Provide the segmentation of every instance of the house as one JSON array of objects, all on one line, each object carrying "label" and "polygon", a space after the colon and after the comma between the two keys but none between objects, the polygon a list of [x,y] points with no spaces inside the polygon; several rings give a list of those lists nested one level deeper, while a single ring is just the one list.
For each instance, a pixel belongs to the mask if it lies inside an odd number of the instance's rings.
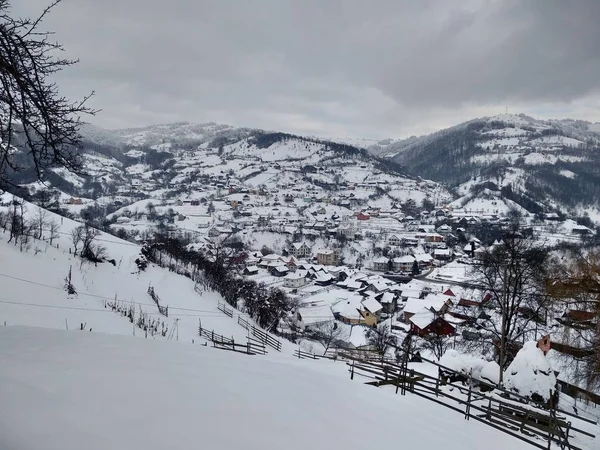
[{"label": "house", "polygon": [[243,272],[244,275],[254,275],[258,273],[259,272],[259,268],[256,266],[249,266],[245,268]]},{"label": "house", "polygon": [[381,304],[383,308],[383,312],[388,314],[392,314],[396,312],[397,306],[397,296],[393,293],[388,291],[375,295],[375,299]]},{"label": "house", "polygon": [[451,335],[455,333],[455,327],[445,320],[443,316],[427,308],[423,308],[412,316],[409,320],[412,333],[422,336],[434,335],[443,336]]},{"label": "house", "polygon": [[317,253],[317,260],[319,264],[324,265],[337,265],[339,258],[339,252],[336,250],[332,250],[328,249],[326,250],[319,250]]},{"label": "house", "polygon": [[411,272],[414,264],[416,260],[414,256],[408,255],[395,258],[392,261],[394,270],[398,272]]},{"label": "house", "polygon": [[302,242],[297,242],[292,244],[288,253],[299,259],[306,258],[312,256],[312,252],[310,247],[306,243]]},{"label": "house", "polygon": [[83,202],[81,198],[77,198],[71,197],[72,198],[68,199],[66,203],[72,205],[83,205]]},{"label": "house", "polygon": [[433,262],[433,258],[430,254],[426,253],[419,253],[414,255],[414,256],[418,263],[420,268],[426,267],[430,267]]},{"label": "house", "polygon": [[373,260],[373,269],[374,271],[385,272],[389,270],[389,259],[386,257],[382,256]]},{"label": "house", "polygon": [[388,238],[388,245],[393,246],[400,246],[402,241],[397,235],[393,235]]},{"label": "house", "polygon": [[404,322],[408,324],[410,323],[410,318],[423,309],[426,308],[440,314],[447,312],[454,304],[453,297],[448,296],[441,294],[429,294],[423,299],[411,297],[407,300],[402,313],[404,318]]},{"label": "house", "polygon": [[332,275],[328,273],[319,272],[314,279],[315,283],[318,285],[322,286],[326,286],[330,285],[335,282],[335,277]]},{"label": "house", "polygon": [[369,296],[363,300],[361,304],[362,304],[364,310],[377,317],[379,316],[383,309],[383,306],[377,300],[374,296]]},{"label": "house", "polygon": [[349,294],[348,298],[342,299],[335,304],[332,309],[336,318],[345,323],[352,324],[365,324],[365,317],[360,313],[362,297],[355,294]]},{"label": "house", "polygon": [[443,224],[436,229],[436,232],[442,235],[447,235],[451,233],[452,231],[452,227],[447,224]]},{"label": "house", "polygon": [[319,306],[301,307],[296,310],[294,321],[294,325],[300,329],[303,330],[307,328],[318,328],[323,325],[334,321],[335,318],[331,308],[329,305],[323,305]]},{"label": "house", "polygon": [[287,288],[296,289],[303,286],[307,284],[308,282],[305,271],[298,271],[289,273],[283,277],[283,286]]},{"label": "house", "polygon": [[279,266],[272,267],[270,270],[271,275],[275,277],[283,277],[287,275],[289,271],[287,267],[284,265],[277,265]]},{"label": "house", "polygon": [[340,224],[337,229],[337,232],[338,236],[342,236],[348,239],[352,239],[354,238],[355,230],[353,227],[348,224]]},{"label": "house", "polygon": [[452,259],[452,253],[451,249],[445,248],[447,249],[439,249],[439,248],[434,250],[434,254],[433,255],[435,259],[442,261],[448,261]]}]

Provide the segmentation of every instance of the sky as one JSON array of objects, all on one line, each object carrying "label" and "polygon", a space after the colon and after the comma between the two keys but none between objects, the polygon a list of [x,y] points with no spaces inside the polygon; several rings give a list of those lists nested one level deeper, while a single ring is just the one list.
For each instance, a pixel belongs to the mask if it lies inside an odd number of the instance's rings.
[{"label": "sky", "polygon": [[[44,20],[42,28],[53,31],[68,55],[81,61],[60,74],[57,79],[62,93],[73,100],[95,91],[89,106],[103,110],[88,121],[103,128],[122,128],[180,121],[213,122],[326,137],[399,138],[429,133],[473,118],[504,113],[524,113],[537,118],[573,118],[600,122],[600,0],[523,0],[63,0]],[[14,15],[36,17],[50,0],[12,0]]]}]

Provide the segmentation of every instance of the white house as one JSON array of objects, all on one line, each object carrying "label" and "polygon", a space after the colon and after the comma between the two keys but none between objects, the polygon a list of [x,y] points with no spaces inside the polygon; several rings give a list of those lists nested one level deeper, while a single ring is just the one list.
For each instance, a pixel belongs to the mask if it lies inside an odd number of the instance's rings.
[{"label": "white house", "polygon": [[391,246],[400,246],[402,241],[397,235],[393,235],[388,238],[388,244]]},{"label": "white house", "polygon": [[299,259],[306,258],[312,256],[312,252],[311,249],[306,243],[302,242],[303,243],[292,243],[291,247],[290,248],[290,254]]},{"label": "white house", "polygon": [[389,259],[385,257],[382,256],[373,260],[373,270],[375,271],[379,271],[384,272],[388,270],[388,263]]},{"label": "white house", "polygon": [[407,255],[399,257],[393,259],[393,266],[395,271],[404,272],[411,272],[412,268],[415,261],[415,257],[411,255]]},{"label": "white house", "polygon": [[299,271],[295,272],[292,272],[283,277],[283,287],[295,289],[303,286],[307,284],[309,280],[306,277],[306,271]]}]

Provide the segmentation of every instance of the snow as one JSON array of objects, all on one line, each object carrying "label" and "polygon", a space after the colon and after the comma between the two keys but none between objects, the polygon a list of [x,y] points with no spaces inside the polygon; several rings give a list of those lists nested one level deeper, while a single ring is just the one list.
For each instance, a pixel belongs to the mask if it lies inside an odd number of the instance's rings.
[{"label": "snow", "polygon": [[494,384],[499,384],[499,379],[500,369],[498,364],[494,361],[490,361],[486,364],[485,364],[481,371],[481,379],[489,383]]},{"label": "snow", "polygon": [[506,370],[505,375],[505,385],[507,389],[512,390],[523,396],[530,396],[533,394],[537,394],[547,401],[550,395],[554,391],[556,383],[556,378],[552,369],[549,363],[541,349],[537,348],[537,343],[533,341],[525,342],[523,347],[517,354],[512,362]]},{"label": "snow", "polygon": [[578,175],[577,174],[569,170],[565,170],[560,170],[559,174],[565,177],[573,179],[574,178]]},{"label": "snow", "polygon": [[272,355],[250,357],[199,345],[152,341],[82,332],[7,327],[0,329],[0,393],[3,406],[0,410],[0,444],[3,449],[93,450],[118,449],[187,449],[199,447],[252,450],[326,448],[363,449],[366,441],[357,430],[378,430],[369,434],[369,446],[388,447],[401,442],[408,448],[460,450],[480,449],[483,443],[491,450],[531,448],[527,444],[475,421],[466,422],[462,415],[419,397],[395,395],[389,390],[377,389],[349,379],[345,364],[328,361],[310,361]]},{"label": "snow", "polygon": [[444,354],[440,360],[441,365],[465,375],[470,375],[477,380],[481,379],[482,370],[486,366],[487,362],[480,358],[466,354],[462,354],[457,351],[449,348]]}]

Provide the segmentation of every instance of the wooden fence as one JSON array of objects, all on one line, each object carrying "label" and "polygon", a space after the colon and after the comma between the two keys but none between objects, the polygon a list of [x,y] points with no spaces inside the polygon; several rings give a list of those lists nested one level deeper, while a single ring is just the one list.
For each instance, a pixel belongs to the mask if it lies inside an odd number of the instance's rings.
[{"label": "wooden fence", "polygon": [[[573,450],[581,450],[568,440],[575,434],[581,434],[592,438],[596,436],[573,426],[567,416],[576,417],[571,414],[553,407],[546,409],[534,404],[530,400],[495,386],[493,391],[483,392],[479,389],[480,381],[468,378],[465,386],[453,384],[453,391],[451,392],[443,388],[445,381],[440,372],[436,377],[409,368],[406,363],[397,364],[387,361],[372,361],[356,358],[347,363],[351,380],[357,375],[370,380],[365,383],[375,386],[395,385],[395,391],[404,395],[407,391],[463,414],[466,420],[473,419],[479,421],[541,449],[549,448],[552,443]],[[444,372],[453,373],[458,377],[460,373],[444,367]],[[577,417],[586,422],[591,421]],[[530,401],[529,405],[523,401]]]},{"label": "wooden fence", "polygon": [[263,355],[267,354],[266,347],[264,344],[257,339],[247,336],[247,343],[236,343],[233,337],[229,338],[214,332],[214,330],[208,330],[199,325],[198,330],[198,335],[212,342],[215,348],[223,349],[251,355]]},{"label": "wooden fence", "polygon": [[[554,443],[564,449],[581,450],[570,441],[574,436],[581,435],[594,438],[594,435],[573,425],[569,418],[573,417],[584,422],[595,424],[597,423],[556,408],[553,404],[543,405],[535,402],[528,398],[505,390],[495,385],[476,380],[433,361],[421,358],[424,361],[438,367],[438,377],[408,367],[409,360],[415,355],[405,349],[401,362],[365,357],[344,349],[332,349],[336,357],[330,355],[321,356],[297,349],[293,355],[301,359],[319,359],[324,358],[345,360],[350,374],[350,378],[360,377],[366,379],[365,383],[374,386],[391,386],[403,395],[409,392],[439,404],[463,415],[466,420],[476,420],[541,449],[547,449]],[[449,379],[463,380],[463,384],[452,384],[452,390],[444,389]]]},{"label": "wooden fence", "polygon": [[147,291],[150,296],[153,300],[157,306],[158,310],[158,312],[166,317],[168,317],[168,306],[165,307],[160,305],[160,299],[158,295],[155,292],[154,288],[151,286],[149,286]]},{"label": "wooden fence", "polygon": [[227,306],[227,304],[223,302],[219,302],[218,305],[218,309],[232,319],[234,311],[233,308]]},{"label": "wooden fence", "polygon": [[245,328],[247,330],[262,343],[271,347],[280,352],[282,347],[281,342],[272,336],[261,329],[252,324],[248,321],[244,319],[240,316],[238,316],[238,324]]},{"label": "wooden fence", "polygon": [[234,338],[228,338],[224,336],[214,332],[214,330],[208,330],[203,328],[199,324],[198,331],[198,335],[214,343],[218,343],[229,344],[234,343]]}]

